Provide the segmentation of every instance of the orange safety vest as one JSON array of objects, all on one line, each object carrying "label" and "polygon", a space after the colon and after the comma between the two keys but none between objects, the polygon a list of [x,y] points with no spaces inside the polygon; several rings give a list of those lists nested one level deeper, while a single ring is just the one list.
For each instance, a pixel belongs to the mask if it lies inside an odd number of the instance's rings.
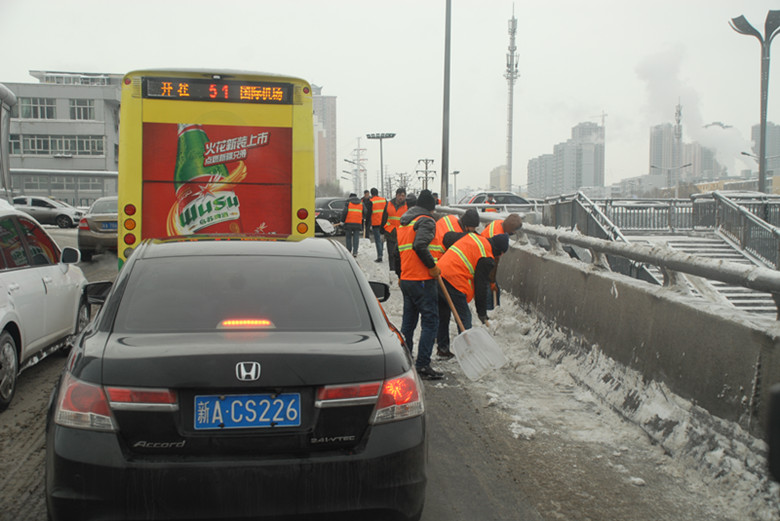
[{"label": "orange safety vest", "polygon": [[387,202],[384,198],[377,196],[370,198],[372,205],[371,226],[377,226],[381,225],[382,217]]},{"label": "orange safety vest", "polygon": [[403,214],[407,211],[407,204],[405,203],[398,208],[396,208],[394,204],[390,203],[387,204],[387,212],[388,216],[387,221],[384,227],[385,231],[389,234],[395,229],[399,227],[400,223],[400,219]]},{"label": "orange safety vest", "polygon": [[496,235],[505,233],[503,226],[503,220],[497,220],[492,222],[481,232],[481,236],[487,238],[491,238]]},{"label": "orange safety vest", "polygon": [[436,221],[436,226],[435,237],[429,248],[434,259],[438,260],[444,254],[445,250],[443,244],[443,238],[446,233],[453,231],[463,233],[464,231],[459,223],[458,216],[454,215],[447,215]]},{"label": "orange safety vest", "polygon": [[[496,208],[494,208],[488,207],[483,210],[486,212],[496,212],[500,211]],[[488,202],[485,204],[487,204],[493,205],[497,203],[493,203]]]},{"label": "orange safety vest", "polygon": [[413,248],[414,240],[416,236],[416,232],[414,229],[415,223],[422,218],[433,219],[428,216],[419,216],[406,225],[399,225],[397,232],[398,244],[401,266],[401,280],[428,280],[433,278],[429,273],[428,269],[419,257]]},{"label": "orange safety vest", "polygon": [[349,202],[347,215],[345,223],[361,224],[364,206],[362,202],[357,203],[353,203]]},{"label": "orange safety vest", "polygon": [[454,288],[466,295],[468,303],[474,298],[475,290],[474,285],[475,271],[477,263],[481,258],[494,258],[491,246],[487,239],[474,233],[470,233],[459,240],[448,249],[436,265],[441,269],[441,276],[447,280]]}]

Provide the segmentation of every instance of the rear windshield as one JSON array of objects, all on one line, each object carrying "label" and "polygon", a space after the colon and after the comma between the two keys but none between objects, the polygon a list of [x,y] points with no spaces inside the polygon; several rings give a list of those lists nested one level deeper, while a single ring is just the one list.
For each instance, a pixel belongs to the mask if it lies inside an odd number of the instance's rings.
[{"label": "rear windshield", "polygon": [[261,329],[296,331],[364,331],[370,329],[370,320],[357,280],[348,263],[341,260],[303,257],[247,256],[200,256],[193,258],[166,258],[142,260],[135,264],[123,294],[114,325],[114,331],[129,333],[158,332],[189,332],[222,330],[226,328],[225,320],[269,320],[269,326],[257,326]]},{"label": "rear windshield", "polygon": [[116,199],[111,199],[107,200],[101,200],[95,201],[90,209],[90,213],[95,214],[110,214],[118,212],[118,203]]}]

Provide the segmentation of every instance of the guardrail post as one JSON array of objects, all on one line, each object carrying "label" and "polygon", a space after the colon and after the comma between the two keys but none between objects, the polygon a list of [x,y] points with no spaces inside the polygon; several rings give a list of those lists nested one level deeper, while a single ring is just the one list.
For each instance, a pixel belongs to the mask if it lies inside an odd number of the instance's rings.
[{"label": "guardrail post", "polygon": [[561,245],[557,237],[547,237],[550,242],[551,250],[555,255],[566,255],[566,254]]},{"label": "guardrail post", "polygon": [[660,269],[664,277],[663,286],[673,289],[687,295],[691,294],[691,292],[684,275],[679,272],[670,269],[662,265],[661,264]]},{"label": "guardrail post", "polygon": [[612,271],[607,258],[606,254],[602,252],[592,248],[588,250],[591,252],[592,263],[595,267],[609,271]]},{"label": "guardrail post", "polygon": [[776,320],[780,320],[780,293],[772,292],[772,297],[775,303],[777,310]]}]

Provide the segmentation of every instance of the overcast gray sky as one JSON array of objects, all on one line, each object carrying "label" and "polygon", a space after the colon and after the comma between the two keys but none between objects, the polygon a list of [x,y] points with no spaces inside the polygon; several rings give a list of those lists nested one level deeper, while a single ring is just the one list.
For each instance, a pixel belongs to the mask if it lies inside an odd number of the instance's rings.
[{"label": "overcast gray sky", "polygon": [[[569,138],[572,126],[584,121],[600,122],[606,113],[606,183],[648,173],[649,126],[671,121],[679,98],[683,107],[684,139],[718,147],[719,158],[734,173],[757,165],[739,152],[750,148],[750,126],[759,122],[760,45],[755,38],[736,34],[727,21],[742,14],[763,33],[767,10],[780,8],[779,0],[562,0],[556,1],[452,0],[452,40],[450,170],[459,170],[458,187],[487,187],[489,172],[506,161],[507,83],[504,76],[509,38],[507,28],[514,8],[518,23],[519,78],[515,85],[513,167],[514,184],[526,185],[527,160],[552,151],[554,145]],[[0,0],[0,49],[4,49],[0,82],[35,82],[28,70],[51,70],[122,73],[135,69],[168,67],[221,68],[253,70],[297,76],[324,87],[323,94],[337,96],[339,169],[358,145],[366,149],[369,183],[379,173],[379,142],[365,140],[365,133],[396,132],[396,138],[384,142],[385,171],[414,173],[421,158],[432,158],[438,187],[442,149],[443,75],[445,0],[226,0],[216,1],[188,0]],[[775,43],[775,58],[771,68],[768,119],[780,124],[780,43]],[[716,120],[733,128],[703,127]]]}]

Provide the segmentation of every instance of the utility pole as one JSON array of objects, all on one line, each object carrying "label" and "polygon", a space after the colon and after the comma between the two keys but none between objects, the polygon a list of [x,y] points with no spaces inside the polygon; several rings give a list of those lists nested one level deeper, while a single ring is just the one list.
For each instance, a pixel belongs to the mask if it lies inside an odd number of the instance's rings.
[{"label": "utility pole", "polygon": [[[682,107],[678,98],[678,103],[675,108],[674,142],[673,165],[673,169],[676,170],[675,182],[674,186],[678,188],[680,180],[682,172],[683,151],[682,142],[682,127],[681,123],[682,111]],[[675,190],[675,198],[677,198],[677,190]]]},{"label": "utility pole", "polygon": [[360,139],[358,136],[357,141],[357,148],[352,150],[351,154],[353,159],[351,160],[347,159],[343,160],[354,166],[353,170],[354,180],[353,185],[357,193],[360,195],[363,190],[367,189],[367,172],[365,167],[363,164],[366,160],[361,154],[367,150],[360,147]]},{"label": "utility pole", "polygon": [[428,185],[429,173],[432,180],[434,176],[435,171],[429,169],[429,165],[435,161],[432,159],[420,159],[417,164],[424,163],[424,170],[417,169],[416,172],[418,174],[424,174],[424,175],[421,179],[418,175],[418,179],[422,180],[422,189],[428,189]]},{"label": "utility pole", "polygon": [[451,25],[450,21],[451,17],[451,0],[446,0],[445,41],[444,75],[443,110],[442,152],[442,169],[440,182],[441,184],[440,195],[445,204],[448,204],[448,180],[449,158],[450,94],[450,43]]},{"label": "utility pole", "polygon": [[519,75],[517,62],[518,57],[515,39],[517,28],[517,20],[514,15],[514,4],[513,9],[512,17],[509,21],[509,28],[510,42],[507,55],[507,66],[505,76],[508,82],[507,132],[507,156],[506,163],[508,186],[508,190],[512,191],[512,156],[513,134],[513,92],[515,82]]}]

